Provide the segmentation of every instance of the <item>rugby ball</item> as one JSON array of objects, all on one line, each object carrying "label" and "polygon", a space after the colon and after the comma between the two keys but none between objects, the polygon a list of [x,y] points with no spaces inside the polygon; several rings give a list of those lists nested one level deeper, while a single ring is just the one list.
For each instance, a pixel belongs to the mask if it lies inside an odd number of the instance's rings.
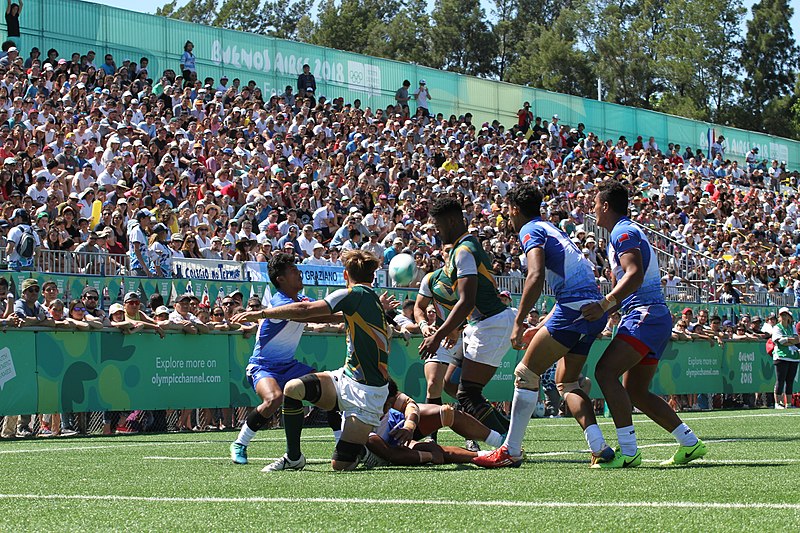
[{"label": "rugby ball", "polygon": [[406,287],[410,284],[414,277],[415,271],[415,262],[412,256],[408,254],[402,253],[392,258],[389,264],[388,271],[389,275],[395,286]]}]

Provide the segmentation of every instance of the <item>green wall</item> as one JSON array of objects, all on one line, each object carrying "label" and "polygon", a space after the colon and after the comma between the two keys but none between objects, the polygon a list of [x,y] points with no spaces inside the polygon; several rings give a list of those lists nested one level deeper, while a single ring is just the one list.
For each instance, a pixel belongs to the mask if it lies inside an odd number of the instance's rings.
[{"label": "green wall", "polygon": [[[37,413],[143,409],[168,409],[257,405],[257,399],[246,380],[244,371],[253,348],[254,338],[244,339],[241,334],[214,333],[200,336],[171,333],[163,339],[152,333],[122,334],[116,331],[84,332],[11,330],[0,335],[0,415]],[[664,355],[652,388],[659,394],[710,392],[740,393],[772,390],[773,366],[762,342],[734,342],[712,348],[704,342],[671,343]],[[395,337],[390,350],[389,371],[402,390],[420,401],[425,399],[425,381],[422,362],[418,354],[420,338],[412,339],[408,345]],[[346,350],[345,335],[308,334],[303,336],[297,352],[298,359],[320,370],[332,370],[342,366]],[[520,352],[509,350],[496,374],[484,391],[491,401],[510,401],[513,390],[513,371],[520,357]],[[609,342],[604,340],[595,343],[587,363],[587,374],[591,377],[596,361]],[[599,398],[599,390],[595,386],[591,395]]]}]

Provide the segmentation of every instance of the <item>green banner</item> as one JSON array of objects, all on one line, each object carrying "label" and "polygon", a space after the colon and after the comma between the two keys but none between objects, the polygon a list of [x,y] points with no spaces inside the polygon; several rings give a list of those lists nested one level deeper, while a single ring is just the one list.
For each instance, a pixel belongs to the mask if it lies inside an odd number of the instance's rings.
[{"label": "green banner", "polygon": [[[163,339],[152,333],[125,335],[118,332],[11,331],[0,335],[0,415],[53,412],[216,407],[257,405],[258,400],[246,379],[245,371],[256,337],[245,338],[239,333],[196,335],[170,333]],[[762,342],[731,342],[721,346],[710,346],[704,342],[678,342],[668,345],[653,383],[653,391],[658,394],[766,392],[772,390],[775,370]],[[400,338],[392,339],[388,370],[403,391],[421,401],[425,399],[426,385],[423,367],[418,351],[421,338],[415,337],[407,344]],[[343,364],[346,348],[345,336],[338,334],[307,334],[302,337],[296,358],[320,371],[337,369]],[[513,391],[513,371],[520,357],[520,352],[509,350],[495,375],[484,390],[491,401],[509,401]],[[610,341],[604,339],[594,343],[584,371],[594,381],[593,368]],[[596,385],[591,392],[592,397],[602,397]]]},{"label": "green banner", "polygon": [[109,410],[220,407],[229,405],[229,379],[228,338],[223,335],[187,335],[180,333],[167,334],[163,340],[153,333],[138,333],[126,336],[115,331],[87,333],[69,332],[36,332],[35,341],[39,391],[39,412],[75,412]]},{"label": "green banner", "polygon": [[38,389],[36,375],[36,358],[30,349],[32,335],[30,332],[12,331],[0,333],[0,413],[13,414],[30,414],[36,412]]}]

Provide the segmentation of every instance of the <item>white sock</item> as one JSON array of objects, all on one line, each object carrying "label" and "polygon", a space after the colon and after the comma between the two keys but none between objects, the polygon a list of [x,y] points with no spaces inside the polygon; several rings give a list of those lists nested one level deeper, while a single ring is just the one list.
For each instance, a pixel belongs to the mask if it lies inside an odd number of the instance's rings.
[{"label": "white sock", "polygon": [[684,423],[681,423],[676,429],[671,432],[673,436],[681,446],[694,446],[698,441],[698,439],[691,429]]},{"label": "white sock", "polygon": [[629,456],[634,456],[638,448],[634,425],[628,426],[616,429],[619,447],[620,445],[621,454]]},{"label": "white sock", "polygon": [[484,441],[485,443],[495,448],[501,447],[504,441],[503,436],[494,430],[490,430],[488,437]]},{"label": "white sock", "polygon": [[238,436],[235,443],[247,446],[255,435],[256,433],[254,430],[250,429],[246,422],[245,422],[242,427]]},{"label": "white sock", "polygon": [[335,438],[335,442],[338,443],[341,437],[342,431],[340,430],[333,430],[333,434]]},{"label": "white sock", "polygon": [[522,443],[527,427],[537,403],[539,395],[538,391],[533,391],[526,389],[520,389],[515,387],[512,404],[511,417],[509,429],[504,443],[508,448],[508,453],[513,456],[520,456],[522,449]]},{"label": "white sock", "polygon": [[584,431],[585,438],[592,452],[596,454],[603,450],[607,446],[602,432],[597,424],[594,424],[587,427]]}]

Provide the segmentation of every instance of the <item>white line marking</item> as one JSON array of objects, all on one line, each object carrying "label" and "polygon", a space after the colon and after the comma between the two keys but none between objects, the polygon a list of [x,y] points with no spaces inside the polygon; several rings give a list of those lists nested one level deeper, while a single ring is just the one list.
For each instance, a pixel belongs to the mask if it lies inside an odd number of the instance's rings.
[{"label": "white line marking", "polygon": [[[49,452],[72,451],[81,451],[99,449],[106,449],[136,447],[163,446],[180,446],[207,445],[219,445],[229,441],[211,441],[207,440],[199,441],[187,440],[189,441],[161,442],[141,442],[112,444],[92,446],[77,446],[46,448],[32,448],[18,449],[0,450],[0,454],[11,454],[30,453]],[[332,434],[330,437],[316,436],[302,437],[302,441],[334,441]],[[250,442],[278,442],[285,443],[285,437],[279,438],[260,438],[254,439]]]},{"label": "white line marking", "polygon": [[35,500],[67,500],[110,501],[201,503],[298,503],[335,504],[340,505],[344,503],[370,505],[427,505],[468,507],[511,507],[528,508],[537,507],[560,508],[595,508],[599,507],[640,508],[748,509],[800,510],[800,503],[768,503],[704,502],[654,502],[650,501],[636,502],[605,502],[599,501],[583,502],[534,501],[478,500],[373,499],[363,498],[329,498],[325,497],[307,498],[273,497],[168,497],[142,496],[102,495],[27,494],[0,494],[0,499]]},{"label": "white line marking", "polygon": [[[526,452],[526,455],[530,457],[559,456],[564,455],[586,454],[592,451],[588,449],[583,450],[562,451],[548,452]],[[641,448],[674,447],[678,444],[675,442],[665,443],[658,443],[644,444],[637,446]],[[714,440],[706,440],[705,443],[723,443],[738,442],[742,439],[718,439]]]},{"label": "white line marking", "polygon": [[[739,415],[706,416],[686,417],[681,417],[682,421],[697,421],[723,419],[750,418],[753,417],[791,417],[800,416],[800,413],[796,414],[792,413],[766,413],[755,413]],[[574,427],[574,422],[571,417],[566,417],[562,419],[571,423],[556,423],[542,424],[534,423],[534,427]],[[633,424],[646,423],[653,423],[653,421],[645,417],[635,419]],[[598,425],[614,425],[613,421],[606,421],[604,422],[598,422]],[[546,420],[544,419],[533,419],[536,420]]]},{"label": "white line marking", "polygon": [[[707,459],[703,458],[692,462],[691,464],[709,464],[732,465],[746,465],[781,466],[791,463],[800,463],[800,459],[796,458],[782,459],[764,459],[760,460],[756,459]],[[650,463],[660,463],[662,460],[652,459],[643,459],[643,462]]]},{"label": "white line marking", "polygon": [[[216,456],[202,457],[198,456],[192,457],[155,456],[154,456],[146,456],[142,459],[149,460],[180,461],[231,461],[230,457]],[[248,457],[248,461],[265,462],[271,462],[280,459],[279,457]],[[331,462],[331,459],[306,458],[306,462],[309,464],[327,464]]]}]

